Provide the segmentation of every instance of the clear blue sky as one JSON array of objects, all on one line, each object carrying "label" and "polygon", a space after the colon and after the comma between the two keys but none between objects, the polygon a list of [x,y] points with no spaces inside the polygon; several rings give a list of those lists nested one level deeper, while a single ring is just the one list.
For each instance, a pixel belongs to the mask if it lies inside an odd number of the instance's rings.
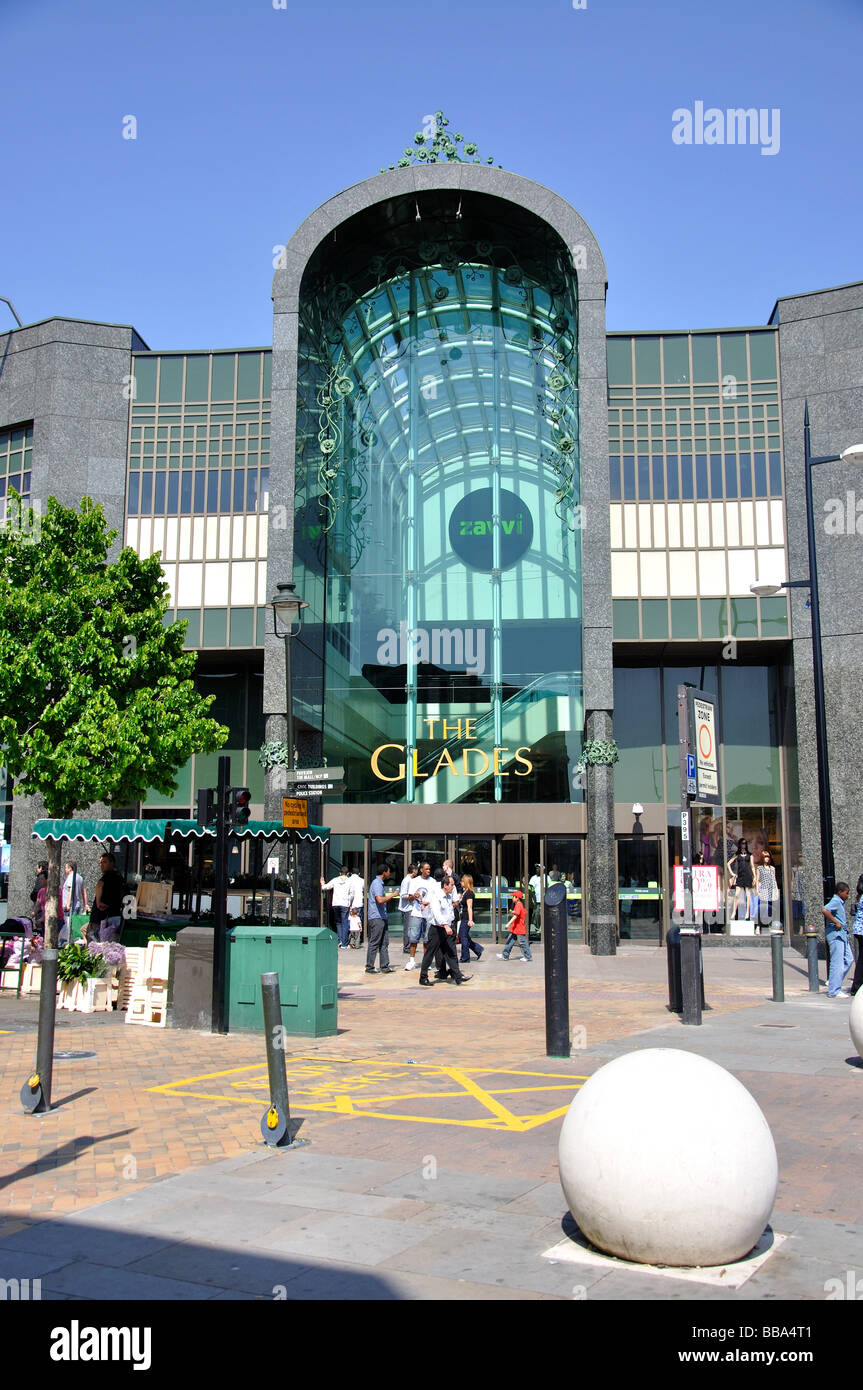
[{"label": "clear blue sky", "polygon": [[[569,0],[438,0],[436,4],[291,0],[280,10],[269,0],[0,0],[3,211],[0,220],[0,286],[26,323],[53,315],[132,323],[154,349],[226,347],[271,343],[272,250],[324,199],[395,161],[427,113],[440,108],[497,163],[551,187],[572,202],[593,228],[605,253],[609,274],[608,322],[611,329],[714,327],[766,322],[776,297],[863,278],[860,57],[863,47],[863,0],[590,0],[578,11]],[[780,152],[762,156],[759,146],[677,145],[672,140],[672,111],[708,107],[780,108]],[[126,115],[137,117],[137,140],[121,138]],[[13,321],[0,304],[0,328]]]}]

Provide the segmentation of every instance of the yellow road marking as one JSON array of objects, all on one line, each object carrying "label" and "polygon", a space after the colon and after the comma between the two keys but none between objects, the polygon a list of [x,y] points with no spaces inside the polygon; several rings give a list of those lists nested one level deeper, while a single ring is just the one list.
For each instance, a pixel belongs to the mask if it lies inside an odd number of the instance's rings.
[{"label": "yellow road marking", "polygon": [[[304,1108],[324,1114],[397,1120],[412,1123],[439,1124],[523,1133],[566,1114],[568,1105],[536,1115],[516,1116],[495,1097],[549,1091],[575,1091],[588,1077],[540,1071],[517,1071],[491,1066],[463,1069],[423,1063],[405,1064],[404,1069],[373,1058],[331,1058],[299,1056],[286,1058],[288,1079]],[[254,1094],[238,1095],[237,1090],[262,1091],[269,1087],[260,1063],[169,1082],[147,1089],[165,1095],[261,1105],[261,1096]],[[375,1111],[371,1106],[418,1101],[457,1100],[469,1097],[491,1113],[475,1119]],[[398,1094],[358,1093],[358,1088],[368,1088],[383,1081],[405,1079],[414,1071],[414,1080],[427,1088]],[[205,1081],[242,1077],[228,1082],[234,1094],[221,1095],[184,1089]],[[535,1078],[545,1084],[481,1087],[474,1077]],[[430,1087],[433,1081],[454,1082],[460,1089],[437,1090]],[[338,1067],[339,1076],[326,1075]]]},{"label": "yellow road marking", "polygon": [[500,1119],[507,1123],[509,1127],[521,1129],[521,1123],[508,1110],[474,1082],[466,1073],[456,1068],[444,1068],[445,1072],[454,1080],[461,1083],[468,1092]]}]

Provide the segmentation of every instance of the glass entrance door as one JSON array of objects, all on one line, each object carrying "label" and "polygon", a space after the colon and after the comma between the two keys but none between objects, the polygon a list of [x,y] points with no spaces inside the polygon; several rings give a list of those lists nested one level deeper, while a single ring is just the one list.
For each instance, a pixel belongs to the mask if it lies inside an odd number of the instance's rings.
[{"label": "glass entrance door", "polygon": [[496,838],[496,871],[493,881],[491,909],[495,940],[501,939],[511,913],[512,891],[517,888],[523,892],[525,904],[527,908],[527,885],[529,876],[527,871],[528,839],[527,835],[503,835]]},{"label": "glass entrance door", "polygon": [[484,936],[492,931],[492,890],[495,854],[495,844],[491,837],[458,836],[453,860],[458,877],[466,873],[473,879],[475,896],[473,916],[477,934]]},{"label": "glass entrance door", "polygon": [[633,836],[618,839],[616,843],[618,882],[618,928],[621,941],[641,941],[660,945],[663,937],[663,899],[661,837]]}]

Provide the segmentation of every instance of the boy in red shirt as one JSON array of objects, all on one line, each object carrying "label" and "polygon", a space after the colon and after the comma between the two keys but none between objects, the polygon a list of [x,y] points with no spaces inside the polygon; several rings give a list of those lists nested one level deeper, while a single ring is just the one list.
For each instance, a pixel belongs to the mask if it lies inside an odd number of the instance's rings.
[{"label": "boy in red shirt", "polygon": [[523,893],[519,890],[514,890],[510,895],[513,900],[512,913],[506,929],[510,933],[503,951],[497,957],[508,961],[513,946],[518,942],[522,951],[522,962],[532,962],[532,957],[527,935],[526,918],[526,912],[523,902]]}]

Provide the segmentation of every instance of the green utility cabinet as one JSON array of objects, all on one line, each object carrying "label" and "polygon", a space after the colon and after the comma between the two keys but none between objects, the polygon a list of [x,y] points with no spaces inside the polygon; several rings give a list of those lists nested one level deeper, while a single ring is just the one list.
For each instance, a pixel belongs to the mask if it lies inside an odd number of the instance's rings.
[{"label": "green utility cabinet", "polygon": [[334,1036],[337,1032],[337,936],[328,928],[239,924],[230,931],[228,942],[228,1031],[263,1031],[263,1017],[260,977],[262,973],[275,972],[279,975],[282,1021],[286,1034],[311,1037]]}]

